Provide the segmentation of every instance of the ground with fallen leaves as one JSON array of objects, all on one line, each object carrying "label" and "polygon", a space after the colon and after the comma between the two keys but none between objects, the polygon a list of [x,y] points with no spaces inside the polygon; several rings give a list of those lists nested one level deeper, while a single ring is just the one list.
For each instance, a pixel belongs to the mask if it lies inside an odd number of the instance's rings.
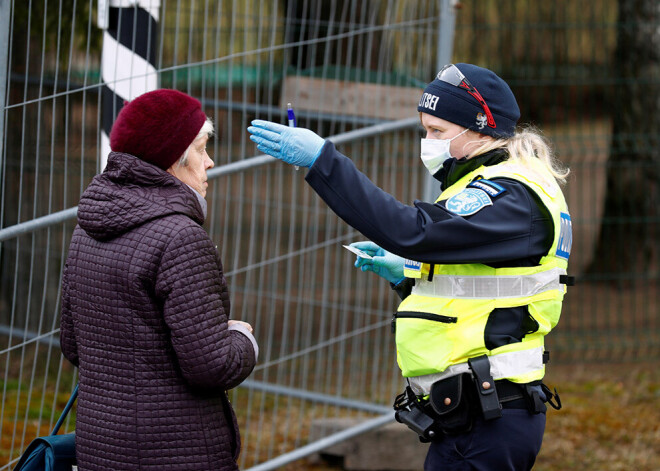
[{"label": "ground with fallen leaves", "polygon": [[[549,410],[543,447],[533,470],[538,471],[592,470],[605,471],[660,471],[660,364],[656,362],[613,365],[600,364],[578,365],[549,365],[545,383],[557,388],[560,393],[563,407],[560,411]],[[341,469],[341,464],[310,464],[309,460],[302,460],[281,469],[300,471],[328,471]]]},{"label": "ground with fallen leaves", "polygon": [[[549,365],[545,382],[560,391],[563,407],[561,411],[549,410],[546,432],[542,449],[534,471],[594,470],[603,471],[660,471],[660,363],[654,362],[610,365],[602,363],[578,365]],[[0,453],[0,467],[6,463],[12,435],[20,440],[24,430],[15,430],[13,413],[4,417]],[[342,469],[340,463],[313,462],[309,459],[302,459],[281,468],[288,471],[336,471]],[[48,423],[30,420],[24,438],[28,439],[36,434],[38,426],[42,434],[48,432]],[[68,398],[68,394],[62,393],[55,402],[55,410],[60,410]],[[11,402],[16,398],[10,383],[10,393],[5,408],[12,409]],[[29,417],[37,417],[41,414],[31,406],[27,408]],[[53,394],[46,392],[46,403],[51,403]],[[305,425],[305,419],[301,416],[296,418]],[[250,456],[249,446],[242,451]],[[51,417],[50,409],[42,416]],[[284,414],[286,407],[281,407],[280,412]],[[24,423],[21,416],[18,424]],[[24,404],[19,410],[26,410]],[[264,439],[261,445],[269,441]]]}]

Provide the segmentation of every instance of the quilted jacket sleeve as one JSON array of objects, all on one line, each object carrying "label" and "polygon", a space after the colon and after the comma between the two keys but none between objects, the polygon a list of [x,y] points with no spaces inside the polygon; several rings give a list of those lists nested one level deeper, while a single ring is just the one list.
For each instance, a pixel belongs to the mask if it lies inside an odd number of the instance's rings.
[{"label": "quilted jacket sleeve", "polygon": [[187,226],[177,233],[169,243],[157,272],[156,294],[162,301],[164,319],[171,332],[171,340],[182,374],[190,384],[201,387],[230,389],[241,383],[252,371],[256,362],[254,349],[251,340],[242,333],[228,329],[229,305],[228,294],[218,255],[210,239],[201,226]]},{"label": "quilted jacket sleeve", "polygon": [[77,367],[79,363],[77,348],[77,344],[74,331],[72,315],[70,307],[70,301],[69,286],[67,272],[67,265],[65,265],[62,278],[62,303],[61,312],[60,335],[60,343],[63,354],[69,361]]}]

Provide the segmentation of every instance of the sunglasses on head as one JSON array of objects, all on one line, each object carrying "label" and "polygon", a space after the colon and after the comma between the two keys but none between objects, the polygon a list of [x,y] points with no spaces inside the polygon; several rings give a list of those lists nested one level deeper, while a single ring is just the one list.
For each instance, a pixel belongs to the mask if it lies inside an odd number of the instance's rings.
[{"label": "sunglasses on head", "polygon": [[455,64],[449,64],[444,66],[437,75],[437,79],[454,86],[465,90],[479,102],[487,118],[487,125],[492,128],[496,128],[496,124],[487,103],[478,91],[468,80]]}]

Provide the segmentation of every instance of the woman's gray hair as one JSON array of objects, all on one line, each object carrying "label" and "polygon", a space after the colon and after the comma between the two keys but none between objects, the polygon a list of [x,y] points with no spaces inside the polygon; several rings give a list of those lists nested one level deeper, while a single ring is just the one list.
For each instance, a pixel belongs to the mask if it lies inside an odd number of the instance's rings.
[{"label": "woman's gray hair", "polygon": [[178,162],[178,166],[187,166],[188,162],[188,153],[190,148],[194,143],[194,142],[203,137],[207,135],[210,139],[214,134],[214,127],[213,123],[211,119],[207,117],[198,134],[179,159]]}]

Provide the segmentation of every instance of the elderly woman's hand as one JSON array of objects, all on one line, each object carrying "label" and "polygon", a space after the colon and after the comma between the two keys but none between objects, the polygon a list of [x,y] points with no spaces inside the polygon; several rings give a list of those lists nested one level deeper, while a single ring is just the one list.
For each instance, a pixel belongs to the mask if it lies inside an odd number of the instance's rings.
[{"label": "elderly woman's hand", "polygon": [[229,320],[228,323],[229,326],[235,325],[239,325],[243,327],[248,330],[252,335],[253,331],[253,327],[248,323],[243,321],[235,320]]}]

